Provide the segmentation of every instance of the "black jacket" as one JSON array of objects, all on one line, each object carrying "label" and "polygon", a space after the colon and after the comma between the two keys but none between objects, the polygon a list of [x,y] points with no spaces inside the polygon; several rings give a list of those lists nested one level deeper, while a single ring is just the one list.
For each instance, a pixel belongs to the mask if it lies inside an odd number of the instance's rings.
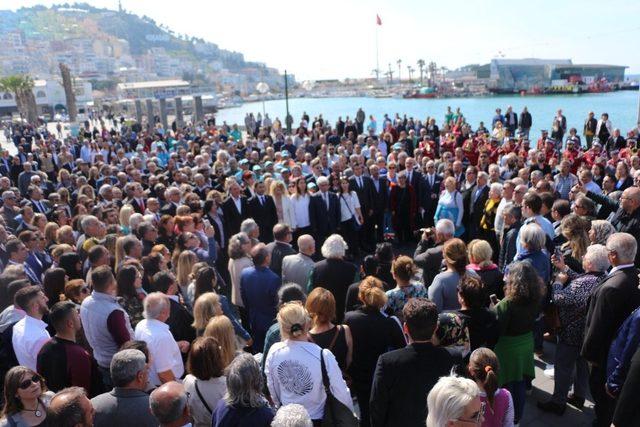
[{"label": "black jacket", "polygon": [[341,259],[326,259],[316,263],[313,268],[311,273],[309,291],[316,287],[323,287],[331,291],[335,298],[336,302],[336,320],[339,324],[343,318],[347,289],[356,279],[357,269],[356,265]]},{"label": "black jacket", "polygon": [[370,403],[371,427],[395,426],[412,427],[424,427],[428,411],[426,399],[429,392],[437,382],[440,377],[448,375],[455,363],[461,363],[444,348],[436,347],[430,343],[414,343],[400,349],[383,354],[378,359],[374,375]]},{"label": "black jacket", "polygon": [[355,191],[358,196],[359,201],[361,208],[362,213],[364,218],[367,218],[369,210],[373,209],[374,202],[376,193],[373,182],[371,178],[366,176],[362,176],[362,187],[358,187],[356,176],[349,177],[349,191]]},{"label": "black jacket", "polygon": [[503,230],[503,234],[502,241],[500,246],[499,261],[498,265],[500,271],[504,272],[506,266],[512,262],[515,256],[516,252],[516,244],[519,231],[521,226],[519,221],[510,227]]},{"label": "black jacket", "polygon": [[336,231],[340,221],[340,204],[336,193],[328,192],[329,202],[329,210],[327,207],[320,191],[310,197],[309,209],[310,225],[312,230],[312,234],[318,243],[322,244],[325,238]]},{"label": "black jacket", "polygon": [[166,322],[173,336],[176,341],[187,341],[190,343],[196,338],[195,329],[191,326],[194,320],[193,317],[183,305],[170,298],[170,315]]},{"label": "black jacket", "polygon": [[267,250],[271,253],[271,262],[269,268],[275,273],[282,278],[282,262],[284,257],[290,255],[296,254],[295,250],[288,244],[276,241],[274,241],[266,245]]},{"label": "black jacket", "polygon": [[629,267],[617,271],[605,277],[589,298],[585,329],[585,334],[581,354],[587,361],[598,364],[603,370],[606,366],[607,356],[611,343],[618,329],[624,321],[640,304],[640,295],[638,271],[635,267]]},{"label": "black jacket", "polygon": [[440,193],[440,188],[443,178],[439,175],[435,173],[433,185],[430,185],[429,176],[427,173],[422,176],[422,181],[420,185],[419,202],[420,206],[432,216],[434,215],[437,206]]},{"label": "black jacket", "polygon": [[424,286],[428,288],[436,275],[440,273],[442,269],[443,253],[443,244],[436,245],[432,240],[421,240],[414,253],[414,263],[422,269],[423,281]]},{"label": "black jacket", "polygon": [[531,128],[532,124],[532,117],[530,113],[528,111],[526,112],[522,111],[520,115],[520,127],[523,129],[527,129]]},{"label": "black jacket", "polygon": [[374,183],[372,178],[373,198],[373,207],[374,213],[378,213],[386,211],[388,206],[389,188],[389,181],[384,177],[378,177],[378,190],[376,191],[375,183]]},{"label": "black jacket", "polygon": [[271,196],[264,195],[264,203],[260,204],[259,196],[256,195],[247,200],[248,216],[254,219],[258,225],[260,230],[259,239],[264,243],[270,243],[273,239],[273,228],[278,221],[277,212],[274,200]]},{"label": "black jacket", "polygon": [[229,197],[223,202],[222,207],[224,219],[225,231],[225,235],[230,237],[239,232],[242,221],[249,217],[247,202],[247,199],[243,196],[240,197],[241,203],[241,212],[238,211],[232,197]]}]

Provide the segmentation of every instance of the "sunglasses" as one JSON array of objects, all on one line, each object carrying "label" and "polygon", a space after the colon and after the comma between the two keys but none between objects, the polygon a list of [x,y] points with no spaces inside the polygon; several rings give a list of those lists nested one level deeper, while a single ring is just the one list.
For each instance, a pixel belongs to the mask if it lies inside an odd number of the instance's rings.
[{"label": "sunglasses", "polygon": [[43,380],[40,376],[36,374],[30,379],[24,380],[17,386],[21,389],[25,390],[29,388],[32,384],[32,383],[37,384],[38,384]]}]

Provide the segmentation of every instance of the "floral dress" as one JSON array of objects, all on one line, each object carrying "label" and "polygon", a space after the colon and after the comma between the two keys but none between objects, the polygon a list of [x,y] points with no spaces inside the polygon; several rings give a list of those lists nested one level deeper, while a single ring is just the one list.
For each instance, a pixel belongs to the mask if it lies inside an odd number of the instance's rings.
[{"label": "floral dress", "polygon": [[402,310],[404,306],[410,298],[425,297],[425,299],[428,295],[426,288],[421,284],[417,283],[413,283],[404,287],[397,287],[386,292],[388,300],[387,303],[387,310],[398,317],[402,319]]}]

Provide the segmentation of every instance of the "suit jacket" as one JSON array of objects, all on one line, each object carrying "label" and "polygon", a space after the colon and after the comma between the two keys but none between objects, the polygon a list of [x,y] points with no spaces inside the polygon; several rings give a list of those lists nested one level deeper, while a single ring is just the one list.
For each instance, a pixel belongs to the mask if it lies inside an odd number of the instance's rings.
[{"label": "suit jacket", "polygon": [[346,293],[348,288],[356,279],[357,268],[356,265],[341,259],[326,259],[316,263],[311,274],[308,289],[310,292],[313,288],[321,286],[331,291],[335,298],[336,302],[336,321],[341,322],[343,317],[346,298]]},{"label": "suit jacket", "polygon": [[433,185],[430,184],[428,174],[424,174],[422,177],[422,181],[420,185],[420,189],[419,200],[420,206],[428,212],[432,212],[431,217],[434,214],[437,207],[440,189],[443,179],[440,175],[436,174],[435,173]]},{"label": "suit jacket", "polygon": [[[144,210],[142,207],[135,198],[131,198],[128,203],[131,205],[136,213],[139,213],[144,215]],[[172,206],[174,211],[173,215],[175,215],[175,210],[176,210],[175,206],[171,203],[171,204],[166,206]],[[145,204],[145,208],[146,210],[146,206]],[[162,213],[162,208],[161,211]]]},{"label": "suit jacket", "polygon": [[312,258],[301,253],[285,256],[282,261],[281,275],[282,279],[282,283],[295,283],[303,287],[307,285],[310,273],[315,263]]},{"label": "suit jacket", "polygon": [[162,215],[166,215],[175,216],[177,208],[173,203],[170,202],[161,207],[160,212]]},{"label": "suit jacket", "polygon": [[[464,218],[462,223],[469,224],[469,230],[471,233],[475,233],[479,230],[480,222],[484,213],[484,207],[488,198],[489,190],[489,185],[485,185],[478,196],[475,201],[473,199],[477,189],[477,184],[464,192],[463,193],[464,212],[463,217],[466,217],[466,222]],[[478,237],[474,235],[469,236],[472,238]],[[473,207],[473,213],[471,211]]]},{"label": "suit jacket", "polygon": [[310,197],[309,210],[310,224],[314,238],[321,245],[325,238],[331,234],[335,233],[340,222],[340,203],[336,194],[328,191],[329,203],[329,209],[328,209],[320,191]]},{"label": "suit jacket", "polygon": [[109,392],[94,397],[91,401],[93,407],[95,411],[94,423],[96,427],[105,426],[140,427],[155,427],[159,425],[149,410],[149,395],[143,391],[139,390],[127,389],[116,387]]},{"label": "suit jacket", "polygon": [[379,357],[374,375],[370,403],[371,427],[395,426],[412,427],[424,426],[427,415],[427,395],[436,383],[440,377],[449,375],[452,367],[456,364],[461,362],[444,348],[435,346],[430,343],[412,343],[403,348],[383,354]]},{"label": "suit jacket", "polygon": [[349,179],[349,191],[355,191],[358,197],[363,215],[365,219],[368,215],[368,211],[373,209],[374,202],[375,198],[375,190],[373,182],[371,178],[367,176],[362,176],[362,187],[358,186],[356,177],[352,175]]},{"label": "suit jacket", "polygon": [[[419,195],[422,190],[421,187],[423,181],[422,179],[423,175],[420,171],[416,170],[412,170],[414,171],[411,171],[411,180],[407,179],[407,184],[410,184],[413,189],[417,197]],[[408,176],[408,171],[406,171],[407,173],[407,178]]]},{"label": "suit jacket", "polygon": [[297,252],[288,244],[282,242],[274,241],[266,245],[267,250],[271,253],[271,258],[270,269],[279,276],[282,277],[282,265],[284,257],[289,255],[293,255]]},{"label": "suit jacket", "polygon": [[231,236],[238,233],[240,230],[240,226],[243,220],[249,217],[247,203],[247,199],[241,195],[240,199],[241,203],[241,212],[238,211],[232,197],[227,198],[222,205],[224,219],[225,231],[226,236]]},{"label": "suit jacket", "polygon": [[380,177],[377,179],[378,183],[378,190],[376,190],[375,184],[372,178],[372,185],[374,198],[373,203],[373,207],[374,213],[378,213],[386,211],[388,207],[389,189],[389,181],[384,177]]},{"label": "suit jacket", "polygon": [[617,271],[605,277],[589,298],[585,329],[585,334],[581,354],[587,361],[598,364],[602,370],[606,368],[607,357],[611,343],[618,329],[629,315],[640,305],[640,295],[638,271],[635,267],[629,267]]},{"label": "suit jacket", "polygon": [[257,195],[247,200],[247,204],[248,216],[254,219],[260,228],[260,234],[259,239],[266,244],[273,240],[273,227],[278,221],[277,212],[274,200],[271,196],[264,195],[264,204],[261,204],[258,196]]},{"label": "suit jacket", "polygon": [[438,244],[434,246],[435,242],[421,240],[416,249],[414,255],[414,262],[418,267],[422,268],[423,274],[423,283],[426,288],[432,283],[435,276],[440,273],[442,269],[443,253],[443,244]]},{"label": "suit jacket", "polygon": [[254,342],[253,347],[257,349],[264,349],[264,341],[267,330],[273,324],[276,317],[278,298],[277,293],[281,283],[281,279],[272,271],[268,268],[262,267],[250,267],[244,269],[241,274],[240,285],[240,290],[244,306],[248,313],[252,335]]},{"label": "suit jacket", "polygon": [[187,341],[191,343],[195,338],[195,329],[191,326],[194,320],[193,317],[183,305],[171,298],[170,298],[170,314],[166,323],[169,327],[171,333],[176,341]]}]

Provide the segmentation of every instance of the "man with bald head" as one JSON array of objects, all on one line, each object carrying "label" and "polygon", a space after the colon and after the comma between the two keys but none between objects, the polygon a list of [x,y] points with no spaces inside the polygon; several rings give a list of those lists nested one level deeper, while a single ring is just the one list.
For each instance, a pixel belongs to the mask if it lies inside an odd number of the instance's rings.
[{"label": "man with bald head", "polygon": [[303,234],[297,240],[299,253],[285,256],[282,261],[282,283],[295,283],[301,286],[306,286],[310,272],[314,265],[314,262],[312,258],[315,253],[315,240],[311,235]]},{"label": "man with bald head", "polygon": [[[634,236],[637,242],[640,240],[640,188],[633,186],[624,190],[618,201],[604,195],[595,193],[591,191],[587,191],[583,185],[579,185],[573,188],[577,191],[583,193],[589,198],[602,206],[601,208],[608,208],[614,213],[609,216],[608,220],[618,232],[624,232]],[[637,252],[635,259],[636,266],[640,261],[640,252]]]},{"label": "man with bald head", "polygon": [[180,427],[190,423],[190,418],[188,402],[188,396],[183,385],[175,381],[171,381],[159,387],[152,392],[149,399],[151,412],[158,422],[161,427]]},{"label": "man with bald head", "polygon": [[80,387],[71,387],[63,389],[59,392],[51,399],[47,412],[46,424],[51,427],[93,427],[94,410],[90,400],[87,398],[85,390]]}]

